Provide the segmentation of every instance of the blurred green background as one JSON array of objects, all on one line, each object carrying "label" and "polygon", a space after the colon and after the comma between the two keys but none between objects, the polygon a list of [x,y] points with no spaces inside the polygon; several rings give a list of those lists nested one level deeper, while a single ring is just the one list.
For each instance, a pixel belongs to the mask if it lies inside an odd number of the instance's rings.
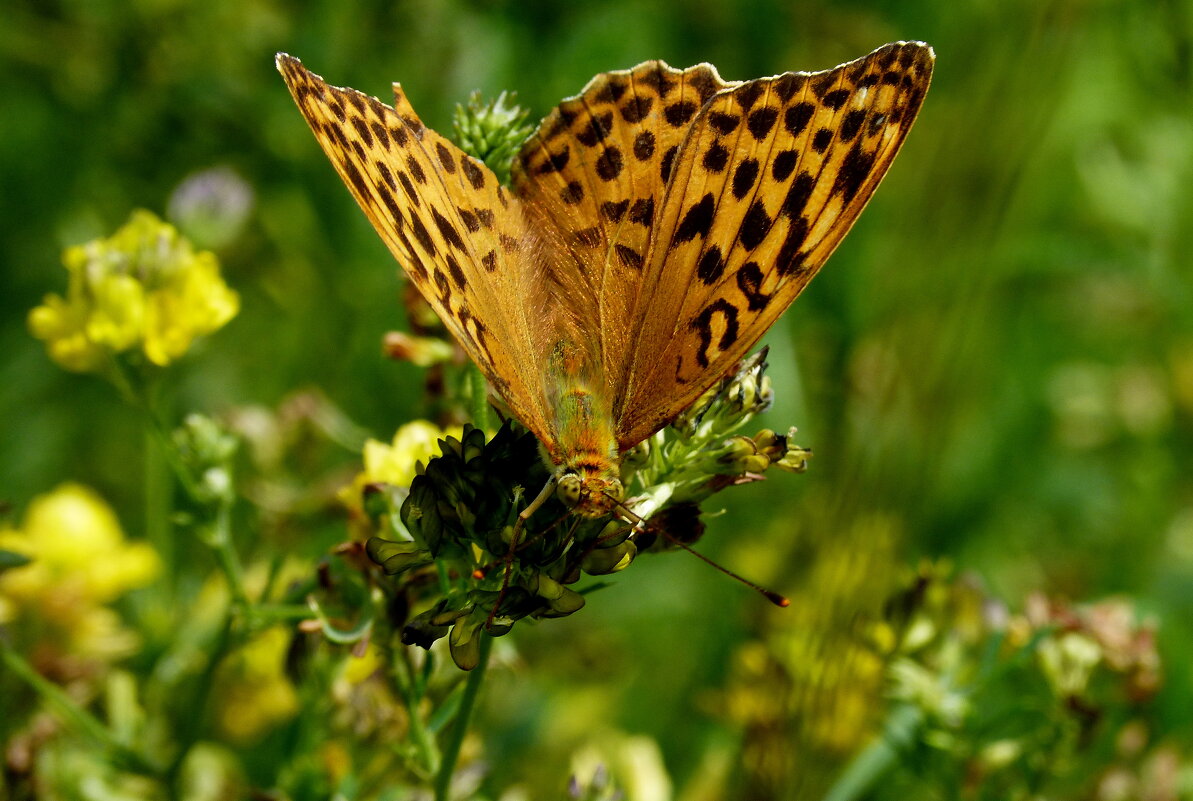
[{"label": "blurred green background", "polygon": [[[0,497],[16,509],[67,477],[92,485],[115,505],[130,532],[142,525],[139,421],[106,384],[58,370],[24,328],[27,310],[64,285],[61,248],[113,231],[136,206],[164,213],[174,187],[197,171],[226,165],[251,185],[256,203],[246,231],[218,251],[227,281],[242,295],[242,314],[183,365],[177,409],[219,413],[244,405],[275,406],[296,389],[317,388],[371,435],[386,440],[403,421],[424,415],[421,370],[380,357],[380,336],[403,323],[396,266],[315,143],[273,67],[274,51],[289,51],[330,81],[383,97],[398,79],[426,123],[446,133],[452,108],[472,91],[515,90],[537,119],[596,73],[659,57],[678,67],[708,60],[729,80],[832,66],[894,40],[919,38],[935,46],[938,68],[919,121],[881,189],[826,269],[767,338],[778,402],[762,423],[781,430],[794,423],[816,455],[806,476],[781,475],[723,494],[726,514],[712,519],[702,547],[724,563],[793,596],[794,609],[779,611],[685,555],[642,560],[571,618],[520,629],[486,696],[489,757],[502,781],[559,787],[567,758],[526,760],[527,747],[561,755],[603,730],[650,734],[678,783],[710,767],[700,756],[736,733],[713,712],[743,643],[794,637],[806,654],[826,653],[859,615],[875,611],[903,565],[946,556],[1016,608],[1030,590],[1083,601],[1127,593],[1159,623],[1166,682],[1156,707],[1160,736],[1193,741],[1193,191],[1193,4],[1186,0],[856,0],[836,3],[753,0],[562,2],[167,0],[5,0],[0,34]],[[332,514],[287,541],[315,555],[345,533]],[[800,697],[820,697],[821,675],[787,699],[791,742],[804,738]],[[349,471],[357,458],[346,450],[330,458]]]}]

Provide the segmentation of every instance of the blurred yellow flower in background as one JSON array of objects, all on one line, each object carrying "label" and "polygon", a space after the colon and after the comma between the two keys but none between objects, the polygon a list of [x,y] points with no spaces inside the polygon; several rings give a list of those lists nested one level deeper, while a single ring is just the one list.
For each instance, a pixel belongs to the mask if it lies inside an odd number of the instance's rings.
[{"label": "blurred yellow flower in background", "polygon": [[0,624],[14,623],[17,630],[36,633],[37,639],[78,657],[114,658],[135,648],[135,636],[124,628],[113,611],[103,607],[130,590],[147,585],[158,576],[162,568],[157,554],[147,543],[127,542],[113,511],[92,489],[69,482],[31,501],[20,528],[0,529],[0,548],[29,557],[30,563],[0,573]]},{"label": "blurred yellow flower in background", "polygon": [[139,346],[150,363],[163,366],[185,354],[194,339],[218,330],[239,312],[239,296],[223,282],[215,255],[206,251],[197,251],[177,230],[148,211],[138,210],[113,236],[66,249],[62,260],[70,275],[66,298],[52,293],[28,315],[28,327],[33,336],[45,341],[51,358],[65,369],[84,373],[101,369],[110,354],[121,353]]},{"label": "blurred yellow flower in background", "polygon": [[347,487],[340,492],[339,497],[349,508],[357,511],[361,509],[362,492],[367,485],[381,483],[399,487],[408,487],[417,474],[417,464],[425,464],[431,459],[442,455],[437,441],[447,436],[462,437],[463,428],[456,426],[442,428],[423,420],[417,420],[403,425],[398,429],[390,443],[367,439],[362,452],[364,468]]},{"label": "blurred yellow flower in background", "polygon": [[286,627],[276,626],[259,633],[221,665],[219,683],[222,690],[214,695],[219,699],[218,717],[221,729],[232,741],[245,742],[254,740],[297,713],[299,704],[297,692],[285,673],[285,660],[293,632]]}]

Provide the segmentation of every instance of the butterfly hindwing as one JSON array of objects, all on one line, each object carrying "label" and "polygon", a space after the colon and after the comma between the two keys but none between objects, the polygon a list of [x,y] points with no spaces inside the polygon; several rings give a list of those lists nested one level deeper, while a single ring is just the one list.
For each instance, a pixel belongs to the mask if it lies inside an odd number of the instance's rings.
[{"label": "butterfly hindwing", "polygon": [[675,161],[632,315],[634,347],[629,374],[613,396],[618,446],[628,449],[671,420],[741,360],[808,283],[840,242],[882,179],[914,121],[931,78],[932,49],[919,43],[894,43],[853,62],[822,73],[791,73],[732,86],[715,95],[697,114]]},{"label": "butterfly hindwing", "polygon": [[526,299],[533,294],[537,242],[528,229],[521,202],[500,185],[493,172],[421,122],[395,83],[393,108],[355,90],[332,87],[288,55],[279,55],[277,63],[295,100],[322,147],[371,222],[418,289],[514,413],[540,437],[546,433],[548,414],[540,387],[539,356],[531,334],[540,323]]}]

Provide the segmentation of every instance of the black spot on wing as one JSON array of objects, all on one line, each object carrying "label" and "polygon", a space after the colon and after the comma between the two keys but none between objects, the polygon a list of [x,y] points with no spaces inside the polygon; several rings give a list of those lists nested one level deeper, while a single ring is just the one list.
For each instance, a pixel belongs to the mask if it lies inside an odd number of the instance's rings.
[{"label": "black spot on wing", "polygon": [[793,136],[799,136],[806,128],[814,113],[815,107],[810,103],[802,102],[787,109],[784,116],[784,124],[787,131]]},{"label": "black spot on wing", "polygon": [[457,208],[458,213],[467,230],[471,233],[477,233],[480,229],[480,222],[475,214],[463,208]]},{"label": "black spot on wing", "polygon": [[740,115],[715,111],[708,114],[708,123],[717,133],[724,136],[729,134],[736,130],[742,119]]},{"label": "black spot on wing", "polygon": [[466,277],[453,255],[449,254],[446,257],[446,262],[450,274],[458,287],[462,290],[466,287]]},{"label": "black spot on wing", "polygon": [[[549,153],[542,163],[537,167],[536,172],[539,174],[547,174],[561,170],[566,166],[570,158],[570,151],[569,147],[565,145],[558,153]],[[472,163],[464,159],[463,163],[467,164]]]},{"label": "black spot on wing", "polygon": [[427,177],[420,163],[411,154],[407,158],[407,168],[410,174],[419,184],[427,184]]},{"label": "black spot on wing", "polygon": [[743,199],[755,185],[760,169],[760,164],[757,159],[749,158],[741,162],[735,170],[732,182],[732,190],[734,197],[739,200]]},{"label": "black spot on wing", "polygon": [[688,123],[695,114],[698,109],[694,102],[687,100],[681,100],[667,107],[664,111],[664,117],[669,124],[673,127],[679,127]]},{"label": "black spot on wing", "polygon": [[418,215],[411,215],[411,227],[415,237],[424,250],[427,256],[433,258],[437,252],[434,242],[424,224]]},{"label": "black spot on wing", "polygon": [[876,156],[876,151],[866,152],[859,143],[852,147],[843,160],[832,190],[832,194],[841,194],[846,204],[851,201],[872,170]]},{"label": "black spot on wing", "polygon": [[620,112],[622,117],[626,122],[633,123],[638,123],[648,115],[653,105],[653,98],[649,96],[635,96],[630,98],[627,102],[620,107]]},{"label": "black spot on wing", "polygon": [[478,166],[472,158],[465,156],[461,161],[461,166],[465,175],[474,189],[479,190],[483,188],[485,183],[485,178],[483,170]]},{"label": "black spot on wing", "polygon": [[764,204],[761,200],[755,200],[749,208],[742,222],[739,232],[739,238],[742,244],[749,250],[755,249],[765,238],[771,227],[773,221],[766,211]]},{"label": "black spot on wing", "polygon": [[764,106],[750,112],[747,119],[747,127],[754,139],[758,141],[764,140],[773,128],[778,117],[778,110]]},{"label": "black spot on wing", "polygon": [[560,190],[560,198],[565,204],[572,205],[578,204],[583,200],[584,194],[584,189],[582,184],[578,181],[570,181],[564,188]]},{"label": "black spot on wing", "polygon": [[772,90],[784,104],[790,101],[796,92],[801,90],[804,85],[805,78],[801,76],[791,73],[787,73],[778,77],[772,84]]},{"label": "black spot on wing", "polygon": [[764,293],[761,289],[763,274],[760,265],[753,260],[743,265],[736,273],[736,281],[739,289],[746,298],[749,310],[758,311],[764,308],[772,298],[772,294]]},{"label": "black spot on wing", "polygon": [[823,101],[827,106],[835,111],[840,109],[847,101],[851,93],[849,89],[839,89],[827,93],[822,97]]},{"label": "black spot on wing", "polygon": [[665,183],[669,180],[673,164],[674,159],[678,150],[677,144],[668,149],[661,160],[660,173],[661,180]]},{"label": "black spot on wing", "polygon": [[637,270],[641,269],[643,264],[643,256],[633,249],[625,245],[617,244],[615,250],[622,265],[629,268]]},{"label": "black spot on wing", "polygon": [[713,245],[704,251],[697,265],[697,275],[704,284],[710,285],[716,282],[724,272],[726,263],[719,246]]},{"label": "black spot on wing", "polygon": [[774,157],[772,164],[772,176],[776,181],[781,182],[785,181],[793,171],[798,161],[799,153],[794,150],[783,150]]},{"label": "black spot on wing", "polygon": [[813,150],[818,153],[824,153],[827,149],[832,140],[833,132],[827,128],[820,128],[813,137],[812,144]]},{"label": "black spot on wing", "polygon": [[654,206],[654,197],[638,198],[631,207],[629,217],[630,221],[647,227],[651,225],[653,220]]},{"label": "black spot on wing", "polygon": [[698,333],[699,347],[696,357],[698,364],[706,369],[710,363],[709,351],[713,343],[713,320],[718,317],[723,318],[724,329],[717,343],[718,353],[726,350],[732,346],[738,337],[738,309],[728,301],[722,298],[708,305],[690,324],[690,328]]},{"label": "black spot on wing", "polygon": [[744,112],[749,112],[755,104],[757,100],[766,89],[762,82],[756,81],[744,85],[734,91],[733,96]]},{"label": "black spot on wing", "polygon": [[840,137],[842,141],[848,142],[854,139],[860,130],[865,119],[866,115],[866,111],[862,109],[855,109],[848,112],[841,124],[840,131]]},{"label": "black spot on wing", "polygon": [[656,65],[642,76],[636,76],[636,79],[657,92],[658,96],[665,99],[674,89],[676,84],[675,80],[668,76],[661,65]]},{"label": "black spot on wing", "polygon": [[595,115],[590,118],[588,125],[576,137],[584,146],[591,147],[604,140],[611,131],[613,112],[609,111],[603,114]]},{"label": "black spot on wing", "polygon": [[776,268],[780,276],[786,276],[802,268],[803,254],[801,250],[809,230],[808,218],[801,216],[792,220],[789,228],[776,258]]},{"label": "black spot on wing", "polygon": [[624,165],[623,157],[620,149],[615,146],[608,146],[602,153],[596,162],[596,171],[599,177],[605,181],[611,181],[617,178],[620,174]]},{"label": "black spot on wing", "polygon": [[729,157],[729,151],[722,145],[720,141],[714,141],[709,147],[705,154],[702,162],[704,167],[711,172],[718,173],[722,172],[726,167]]},{"label": "black spot on wing", "polygon": [[808,172],[804,171],[799,174],[788,191],[781,208],[781,214],[793,220],[801,215],[815,187],[816,179]]},{"label": "black spot on wing", "polygon": [[601,203],[599,211],[602,217],[607,220],[614,223],[620,222],[629,206],[629,199],[624,199],[620,201],[605,201]]},{"label": "black spot on wing", "polygon": [[654,134],[649,130],[645,130],[638,133],[634,140],[633,151],[635,158],[640,161],[645,161],[651,158],[655,151],[655,144],[656,142]]},{"label": "black spot on wing", "polygon": [[578,243],[590,247],[596,247],[600,245],[602,241],[602,234],[600,226],[594,226],[574,231],[573,236]]},{"label": "black spot on wing", "polygon": [[456,170],[455,160],[450,151],[442,142],[436,143],[436,151],[443,169],[449,174],[454,174]]},{"label": "black spot on wing", "polygon": [[674,247],[679,243],[691,241],[698,236],[703,237],[707,235],[711,227],[715,210],[715,200],[712,192],[705,194],[703,198],[688,209],[676,230],[670,247]]},{"label": "black spot on wing", "polygon": [[437,208],[431,207],[433,221],[446,242],[453,247],[461,251],[465,250],[465,246],[463,241],[455,227],[441,214]]}]

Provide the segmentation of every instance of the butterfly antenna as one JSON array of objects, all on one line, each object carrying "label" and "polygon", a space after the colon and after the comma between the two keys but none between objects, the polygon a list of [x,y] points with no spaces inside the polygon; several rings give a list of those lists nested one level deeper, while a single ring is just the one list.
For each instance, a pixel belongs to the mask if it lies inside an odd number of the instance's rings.
[{"label": "butterfly antenna", "polygon": [[[656,528],[651,530],[661,535],[670,542],[688,552],[722,573],[757,592],[773,604],[782,608],[790,606],[790,600],[779,593],[766,589],[734,572],[694,549],[664,529]],[[628,517],[644,531],[648,529],[645,520],[628,509],[622,502],[610,495],[606,494],[615,504],[621,513]]]}]

